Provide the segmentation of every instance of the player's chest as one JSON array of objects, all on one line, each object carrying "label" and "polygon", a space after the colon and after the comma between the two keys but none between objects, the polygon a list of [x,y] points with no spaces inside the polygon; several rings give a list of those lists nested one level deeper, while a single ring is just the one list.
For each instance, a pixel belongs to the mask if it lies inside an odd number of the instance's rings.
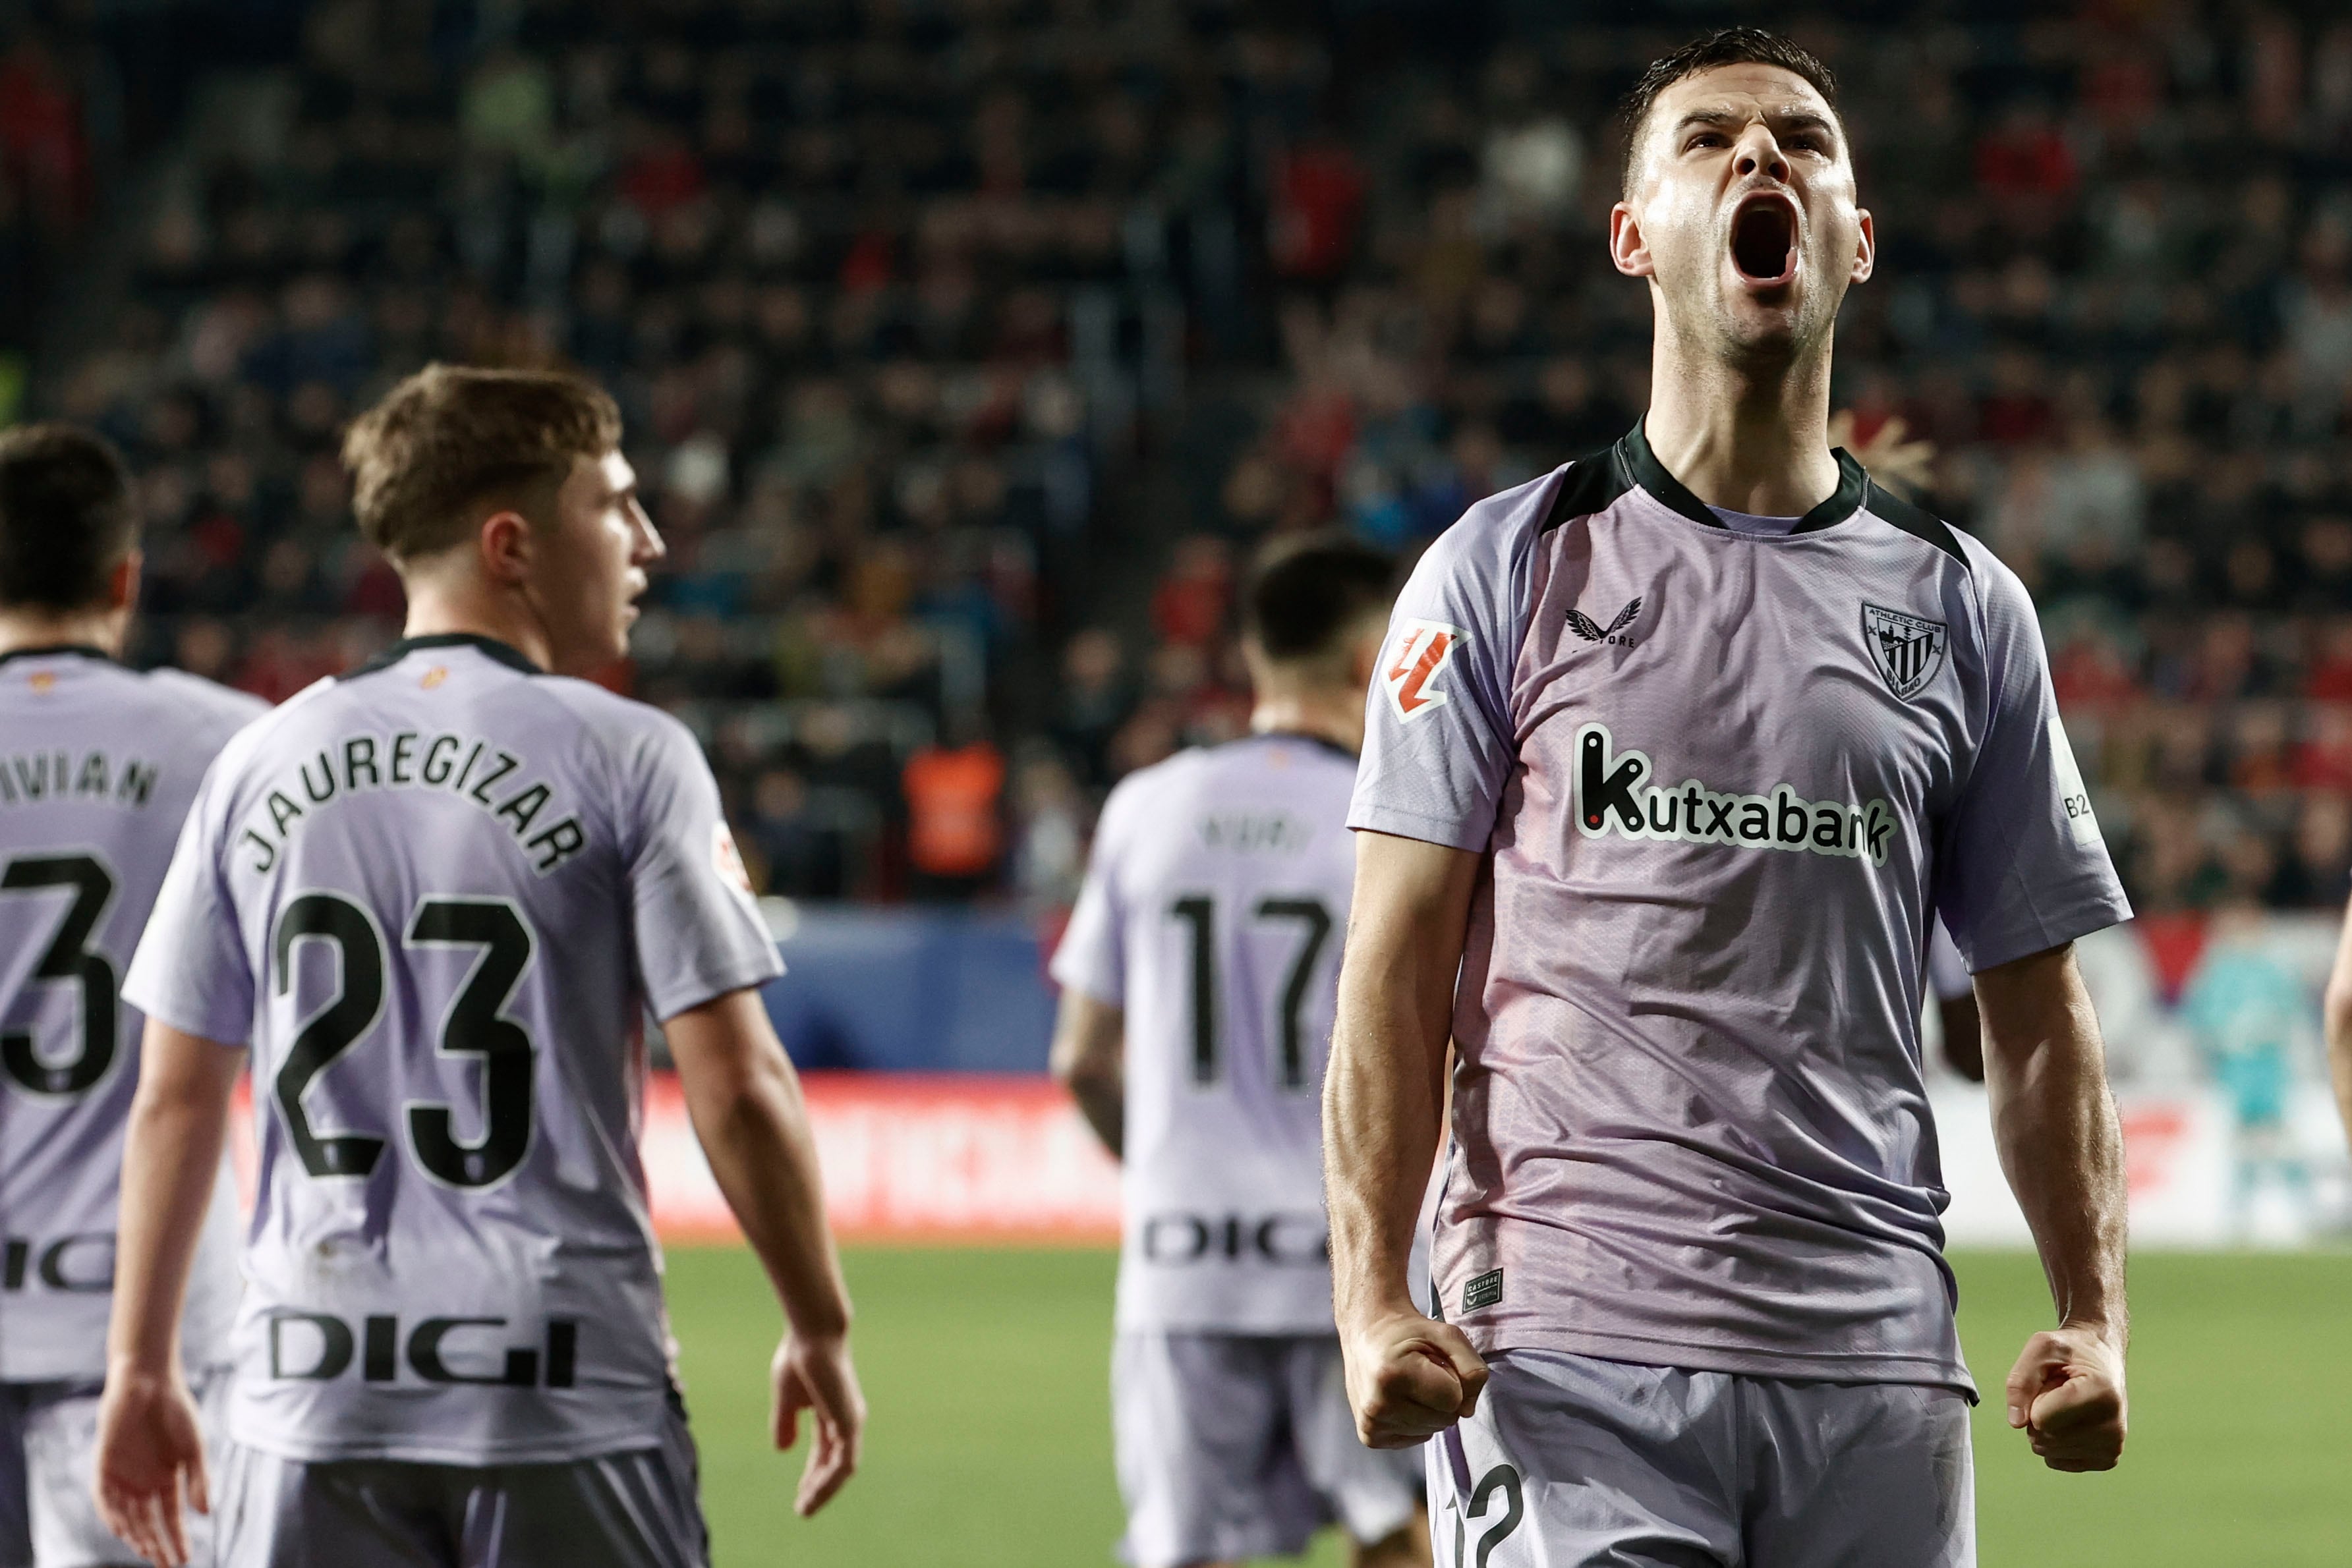
[{"label": "player's chest", "polygon": [[1768,795],[1783,784],[1808,799],[1884,799],[1914,811],[1934,811],[1964,773],[1972,726],[1966,621],[1948,573],[1918,565],[1913,551],[1886,563],[1801,544],[1723,540],[1684,550],[1615,550],[1602,539],[1543,573],[1513,673],[1511,701],[1523,757],[1532,769],[1581,769],[1635,749],[1646,756],[1645,774],[1660,784],[1698,780],[1727,795]]}]

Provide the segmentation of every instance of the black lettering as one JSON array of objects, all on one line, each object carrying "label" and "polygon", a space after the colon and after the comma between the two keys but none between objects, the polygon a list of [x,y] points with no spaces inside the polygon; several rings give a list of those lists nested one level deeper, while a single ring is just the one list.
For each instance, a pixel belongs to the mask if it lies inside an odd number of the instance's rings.
[{"label": "black lettering", "polygon": [[17,799],[15,785],[10,781],[8,767],[0,764],[0,802],[14,804]]},{"label": "black lettering", "polygon": [[76,795],[95,794],[102,797],[110,792],[108,759],[103,753],[93,751],[86,756],[74,786]]},{"label": "black lettering", "polygon": [[1239,1216],[1228,1215],[1223,1224],[1224,1256],[1229,1260],[1239,1260],[1243,1250],[1243,1224]]},{"label": "black lettering", "polygon": [[1774,815],[1776,838],[1780,843],[1801,847],[1806,841],[1810,820],[1803,801],[1784,786],[1775,791]]},{"label": "black lettering", "polygon": [[[1196,1260],[1207,1253],[1211,1245],[1211,1229],[1207,1221],[1197,1216],[1172,1214],[1150,1216],[1145,1221],[1142,1249],[1147,1261],[1157,1263],[1185,1263]],[[1160,1242],[1163,1227],[1180,1228],[1183,1233],[1181,1252],[1163,1252]]]},{"label": "black lettering", "polygon": [[[1681,799],[1669,791],[1653,790],[1647,796],[1647,827],[1654,833],[1671,836],[1676,831]],[[1659,817],[1659,808],[1662,800],[1666,808],[1663,822]]]},{"label": "black lettering", "polygon": [[0,1249],[0,1290],[11,1291],[21,1291],[24,1287],[31,1250],[30,1242],[23,1239],[10,1238]]},{"label": "black lettering", "polygon": [[1836,852],[1843,849],[1842,812],[1833,806],[1823,804],[1815,807],[1812,841],[1815,846],[1825,851]]},{"label": "black lettering", "polygon": [[303,814],[300,807],[282,792],[273,789],[268,798],[268,804],[272,817],[274,829],[280,838],[284,838],[288,826]]},{"label": "black lettering", "polygon": [[467,779],[484,749],[485,743],[478,741],[468,754],[456,779],[450,786],[453,790],[462,792],[465,789]]},{"label": "black lettering", "polygon": [[1761,801],[1748,801],[1742,806],[1738,829],[1738,837],[1745,841],[1769,841],[1771,837],[1770,813]]},{"label": "black lettering", "polygon": [[369,1382],[393,1382],[397,1375],[397,1317],[389,1315],[368,1315],[363,1323],[364,1343],[362,1360],[362,1378]]},{"label": "black lettering", "polygon": [[159,776],[155,766],[133,760],[125,763],[118,786],[118,800],[136,806],[144,806],[148,801]]},{"label": "black lettering", "polygon": [[1885,813],[1879,803],[1874,802],[1869,809],[1870,827],[1868,834],[1868,852],[1874,862],[1883,864],[1885,857],[1885,840],[1890,834],[1895,824],[1893,819]]},{"label": "black lettering", "polygon": [[530,840],[526,847],[541,853],[534,869],[542,873],[551,870],[584,847],[584,831],[575,817],[566,817]]},{"label": "black lettering", "polygon": [[[460,744],[459,737],[446,733],[436,737],[427,747],[423,763],[422,777],[425,782],[436,787],[447,781],[451,773],[451,764],[444,750],[453,754]],[[399,737],[395,737],[394,755],[395,781],[406,782],[399,779],[398,770],[400,760]]]},{"label": "black lettering", "polygon": [[[415,776],[408,767],[415,745],[419,737],[417,732],[397,732],[392,740],[391,776],[394,784],[404,786],[414,782]],[[454,749],[457,741],[455,737],[444,737]],[[441,780],[430,777],[428,768],[427,782],[437,783]],[[443,777],[447,776],[445,765]]]},{"label": "black lettering", "polygon": [[[271,1315],[269,1328],[269,1354],[270,1374],[273,1378],[311,1381],[331,1381],[347,1370],[352,1358],[354,1341],[351,1327],[339,1318],[328,1314],[282,1311]],[[286,1368],[281,1332],[288,1322],[307,1323],[320,1332],[321,1341],[318,1358],[309,1368],[290,1371]]]},{"label": "black lettering", "polygon": [[[37,1270],[42,1281],[53,1291],[72,1293],[104,1293],[111,1290],[114,1272],[115,1236],[111,1233],[85,1233],[65,1237],[49,1245],[41,1255]],[[93,1247],[103,1254],[101,1263],[75,1266],[72,1261],[76,1253]]]},{"label": "black lettering", "polygon": [[1732,813],[1738,803],[1735,797],[1709,795],[1704,800],[1709,810],[1709,819],[1705,836],[1711,838],[1719,833],[1727,839],[1733,836],[1730,821]]},{"label": "black lettering", "polygon": [[494,815],[512,821],[513,825],[511,831],[519,839],[528,831],[532,821],[550,798],[551,792],[545,784],[534,784],[498,807]]},{"label": "black lettering", "polygon": [[360,775],[364,772],[368,788],[381,788],[381,779],[375,758],[376,742],[374,737],[350,737],[344,743],[344,786],[347,791],[356,791],[360,787]]},{"label": "black lettering", "polygon": [[493,771],[478,780],[466,792],[472,799],[486,808],[494,804],[487,792],[492,785],[520,766],[520,758],[500,749],[496,755],[500,765]]},{"label": "black lettering", "polygon": [[1583,825],[1591,831],[1602,829],[1608,812],[1614,810],[1627,832],[1640,833],[1646,825],[1642,808],[1633,792],[1645,771],[1640,758],[1628,757],[1609,768],[1607,744],[1601,734],[1587,731],[1582,739],[1580,753],[1580,809]]},{"label": "black lettering", "polygon": [[258,860],[251,865],[251,869],[257,873],[266,873],[274,867],[276,851],[274,846],[250,827],[243,831],[242,839],[252,842],[260,852]]},{"label": "black lettering", "polygon": [[323,804],[332,800],[336,792],[336,779],[331,762],[327,752],[322,750],[318,756],[321,772],[320,784],[313,786],[306,763],[299,765],[298,772],[306,796],[313,805]]},{"label": "black lettering", "polygon": [[462,1374],[451,1371],[442,1359],[441,1343],[450,1333],[464,1327],[499,1328],[506,1325],[505,1318],[457,1318],[425,1319],[411,1334],[408,1344],[408,1361],[415,1371],[429,1383],[532,1387],[538,1381],[539,1354],[536,1349],[508,1349],[502,1373],[492,1375]]},{"label": "black lettering", "polygon": [[577,1322],[570,1319],[551,1319],[548,1323],[546,1385],[551,1388],[569,1388],[575,1385]]},{"label": "black lettering", "polygon": [[[1321,1215],[1276,1214],[1260,1220],[1254,1228],[1254,1247],[1258,1255],[1273,1264],[1284,1266],[1320,1266],[1328,1260],[1328,1230]],[[1286,1241],[1286,1230],[1294,1238]]]},{"label": "black lettering", "polygon": [[[28,758],[22,756],[13,759],[19,788],[26,800],[38,801],[46,798],[48,778],[47,756],[37,756]],[[34,765],[28,768],[27,762]]]}]

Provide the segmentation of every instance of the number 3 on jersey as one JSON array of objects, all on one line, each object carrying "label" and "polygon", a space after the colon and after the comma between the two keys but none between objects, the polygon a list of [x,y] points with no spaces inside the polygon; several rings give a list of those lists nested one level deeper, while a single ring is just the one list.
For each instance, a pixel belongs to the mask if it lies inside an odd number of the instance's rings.
[{"label": "number 3 on jersey", "polygon": [[[1334,925],[1329,911],[1318,898],[1304,897],[1266,897],[1255,906],[1256,920],[1290,922],[1301,928],[1301,940],[1282,989],[1277,1082],[1283,1089],[1298,1090],[1307,1087],[1307,1050],[1302,1016],[1318,962]],[[1191,925],[1192,988],[1194,1043],[1192,1076],[1196,1085],[1213,1085],[1223,1076],[1217,1026],[1216,910],[1214,901],[1203,894],[1179,898],[1170,907],[1171,915]]]},{"label": "number 3 on jersey", "polygon": [[[402,940],[404,950],[453,946],[480,950],[444,1019],[438,1048],[441,1054],[480,1057],[484,1135],[476,1145],[457,1141],[450,1106],[411,1102],[406,1112],[411,1150],[421,1170],[437,1182],[461,1188],[488,1188],[510,1175],[528,1151],[531,1136],[534,1044],[520,1025],[500,1015],[534,954],[535,937],[517,909],[507,901],[447,898],[421,901]],[[311,1176],[366,1176],[376,1167],[385,1140],[360,1134],[319,1134],[301,1104],[304,1092],[335,1060],[374,1030],[384,1009],[387,956],[383,936],[364,909],[333,894],[310,893],[289,901],[279,916],[271,944],[276,994],[283,998],[291,988],[293,950],[305,939],[331,942],[338,951],[341,979],[335,998],[301,1027],[276,1076],[273,1091],[296,1154]]]}]

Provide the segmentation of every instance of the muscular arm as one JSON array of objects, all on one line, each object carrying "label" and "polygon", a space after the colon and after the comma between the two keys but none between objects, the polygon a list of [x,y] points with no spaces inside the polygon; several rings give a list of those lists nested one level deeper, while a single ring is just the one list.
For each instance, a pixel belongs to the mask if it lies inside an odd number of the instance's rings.
[{"label": "muscular arm", "polygon": [[188,1561],[182,1503],[208,1510],[203,1447],[179,1358],[178,1330],[194,1254],[220,1166],[231,1098],[246,1053],[151,1019],[145,1025],[140,1077],[127,1126],[121,1188],[114,1291],[94,1490],[108,1526],[152,1562],[170,1564]]},{"label": "muscular arm", "polygon": [[2010,1376],[2007,1396],[2011,1425],[2029,1429],[2035,1450],[2055,1469],[2111,1469],[2121,1450],[2126,1427],[2124,1364],[2128,1328],[2126,1298],[2126,1189],[2120,1130],[2106,1083],[2098,1026],[2069,945],[2001,965],[1976,976],[1994,1130],[2002,1166],[2034,1237],[2059,1317],[2059,1329],[2032,1337]]},{"label": "muscular arm", "polygon": [[1357,833],[1357,870],[1325,1090],[1325,1161],[1336,1314],[1347,1359],[1349,1392],[1364,1441],[1375,1447],[1406,1447],[1474,1410],[1486,1370],[1459,1331],[1424,1317],[1413,1306],[1406,1278],[1412,1235],[1438,1144],[1444,1097],[1444,1061],[1469,904],[1480,862],[1475,853],[1375,832]]},{"label": "muscular arm", "polygon": [[1051,1071],[1069,1090],[1092,1130],[1114,1158],[1123,1158],[1124,1109],[1123,1077],[1123,1010],[1072,987],[1065,987],[1060,1001],[1051,1054]]},{"label": "muscular arm", "polygon": [[846,1349],[851,1308],[824,1207],[818,1165],[799,1083],[754,989],[740,989],[676,1015],[664,1024],[693,1124],[719,1186],[770,1278],[791,1328],[771,1371],[776,1390],[772,1433],[779,1449],[793,1446],[801,1407],[814,1411],[817,1437],[795,1503],[803,1515],[814,1513],[850,1478],[857,1460],[866,1408]]}]

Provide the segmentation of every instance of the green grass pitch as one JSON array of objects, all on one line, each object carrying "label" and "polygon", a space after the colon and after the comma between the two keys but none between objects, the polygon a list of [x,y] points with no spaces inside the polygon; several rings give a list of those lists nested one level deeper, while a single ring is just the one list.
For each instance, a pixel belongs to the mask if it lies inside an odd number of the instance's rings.
[{"label": "green grass pitch", "polygon": [[[800,1456],[777,1457],[764,1448],[765,1364],[778,1321],[755,1263],[738,1249],[680,1249],[670,1255],[670,1295],[698,1437],[718,1568],[793,1563],[955,1568],[1103,1568],[1119,1525],[1106,1413],[1112,1256],[1093,1250],[856,1249],[848,1257],[861,1369],[873,1413],[864,1470],[824,1517],[802,1523],[790,1513]],[[1995,1397],[1979,1408],[1977,1427],[1981,1559],[1990,1568],[2205,1568],[2222,1563],[2343,1565],[2352,1553],[2352,1255],[2146,1255],[2134,1262],[2133,1433],[2123,1468],[2105,1477],[2046,1473],[2002,1422],[1996,1391],[2018,1346],[2050,1313],[2039,1268],[2029,1255],[1961,1255],[1962,1329],[1974,1370]],[[1328,1538],[1310,1563],[1331,1568],[1343,1559]]]}]

